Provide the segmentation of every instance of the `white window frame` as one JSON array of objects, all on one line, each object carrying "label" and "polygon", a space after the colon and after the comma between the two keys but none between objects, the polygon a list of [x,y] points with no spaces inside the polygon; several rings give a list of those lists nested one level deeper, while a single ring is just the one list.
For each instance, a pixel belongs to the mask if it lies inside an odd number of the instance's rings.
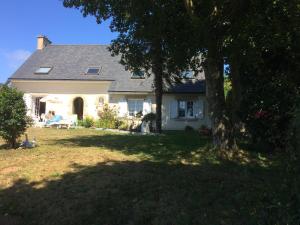
[{"label": "white window frame", "polygon": [[[193,100],[178,100],[177,108],[178,112],[177,111],[178,118],[195,118],[194,111],[195,104]],[[180,103],[183,102],[184,102],[185,106],[184,110],[186,111],[184,111],[185,115],[184,116],[180,116]],[[188,103],[192,103],[192,115],[189,115],[188,107]]]},{"label": "white window frame", "polygon": [[[135,99],[131,98],[127,100],[128,115],[131,117],[136,117],[137,113],[142,112],[143,114],[143,109],[144,99]],[[130,103],[128,102],[133,101],[134,101],[134,110],[132,113],[130,110]],[[141,108],[142,106],[141,110],[137,110],[138,103],[137,105],[138,100],[139,101],[141,102]]]},{"label": "white window frame", "polygon": [[53,67],[49,66],[42,66],[38,68],[35,72],[35,74],[49,74],[51,71]]}]

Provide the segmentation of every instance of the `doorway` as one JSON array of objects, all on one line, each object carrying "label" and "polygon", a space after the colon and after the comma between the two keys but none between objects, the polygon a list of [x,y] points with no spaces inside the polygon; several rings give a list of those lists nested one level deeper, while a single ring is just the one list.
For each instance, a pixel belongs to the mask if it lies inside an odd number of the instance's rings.
[{"label": "doorway", "polygon": [[78,119],[81,120],[83,119],[83,112],[84,102],[82,98],[80,97],[78,97],[74,99],[73,104],[73,114],[77,114]]},{"label": "doorway", "polygon": [[41,118],[41,115],[46,113],[46,102],[43,102],[39,101],[43,98],[41,97],[36,97],[35,100],[35,116],[39,118],[40,116]]}]

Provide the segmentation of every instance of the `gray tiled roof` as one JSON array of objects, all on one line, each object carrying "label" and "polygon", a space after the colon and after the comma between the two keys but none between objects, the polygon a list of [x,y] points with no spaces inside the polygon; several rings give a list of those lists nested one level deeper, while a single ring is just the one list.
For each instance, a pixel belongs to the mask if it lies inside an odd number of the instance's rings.
[{"label": "gray tiled roof", "polygon": [[168,88],[166,92],[173,93],[205,93],[205,81],[203,80],[190,79],[192,80],[187,80],[187,81],[180,84],[177,84],[172,86]]},{"label": "gray tiled roof", "polygon": [[[153,80],[152,76],[144,79],[131,79],[131,73],[125,70],[123,66],[119,63],[120,57],[112,57],[110,53],[107,49],[108,45],[49,45],[41,50],[36,50],[26,61],[10,78],[11,79],[42,80],[79,80],[102,81],[112,81],[109,91],[114,92],[149,92],[153,91]],[[204,92],[201,86],[198,85],[194,87],[190,86],[186,86],[172,91],[173,92],[191,92],[187,89],[193,88],[194,92]],[[100,75],[86,75],[87,67],[96,67],[101,67]],[[53,67],[49,74],[35,74],[35,71],[41,67]]]}]

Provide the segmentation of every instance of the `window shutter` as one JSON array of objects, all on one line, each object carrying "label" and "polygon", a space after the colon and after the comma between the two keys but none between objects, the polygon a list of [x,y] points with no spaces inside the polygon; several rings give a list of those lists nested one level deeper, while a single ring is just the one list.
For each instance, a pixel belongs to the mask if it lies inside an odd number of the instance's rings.
[{"label": "window shutter", "polygon": [[145,115],[151,112],[152,111],[151,108],[152,105],[151,100],[152,99],[148,98],[144,100],[143,105],[143,115]]},{"label": "window shutter", "polygon": [[178,117],[178,102],[174,100],[175,101],[170,102],[170,118],[173,119]]},{"label": "window shutter", "polygon": [[194,102],[194,114],[196,118],[198,118],[203,119],[204,115],[204,105],[203,100],[200,99],[200,100]]},{"label": "window shutter", "polygon": [[29,94],[24,94],[23,98],[25,102],[27,109],[27,114],[31,114],[32,110],[33,104],[32,96]]},{"label": "window shutter", "polygon": [[125,98],[121,98],[123,99],[120,99],[118,104],[119,106],[119,114],[118,112],[119,117],[125,117],[127,114],[127,102]]}]

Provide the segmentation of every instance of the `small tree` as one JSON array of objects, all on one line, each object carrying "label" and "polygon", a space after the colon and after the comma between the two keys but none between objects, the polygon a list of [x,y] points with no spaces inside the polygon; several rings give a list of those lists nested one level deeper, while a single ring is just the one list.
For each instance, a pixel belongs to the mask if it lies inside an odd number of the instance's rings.
[{"label": "small tree", "polygon": [[25,103],[23,99],[23,93],[20,92],[13,88],[10,88],[4,85],[0,90],[0,136],[8,143],[11,148],[16,148],[17,144],[17,140],[25,131],[27,127],[28,122],[26,114],[26,107]]}]

